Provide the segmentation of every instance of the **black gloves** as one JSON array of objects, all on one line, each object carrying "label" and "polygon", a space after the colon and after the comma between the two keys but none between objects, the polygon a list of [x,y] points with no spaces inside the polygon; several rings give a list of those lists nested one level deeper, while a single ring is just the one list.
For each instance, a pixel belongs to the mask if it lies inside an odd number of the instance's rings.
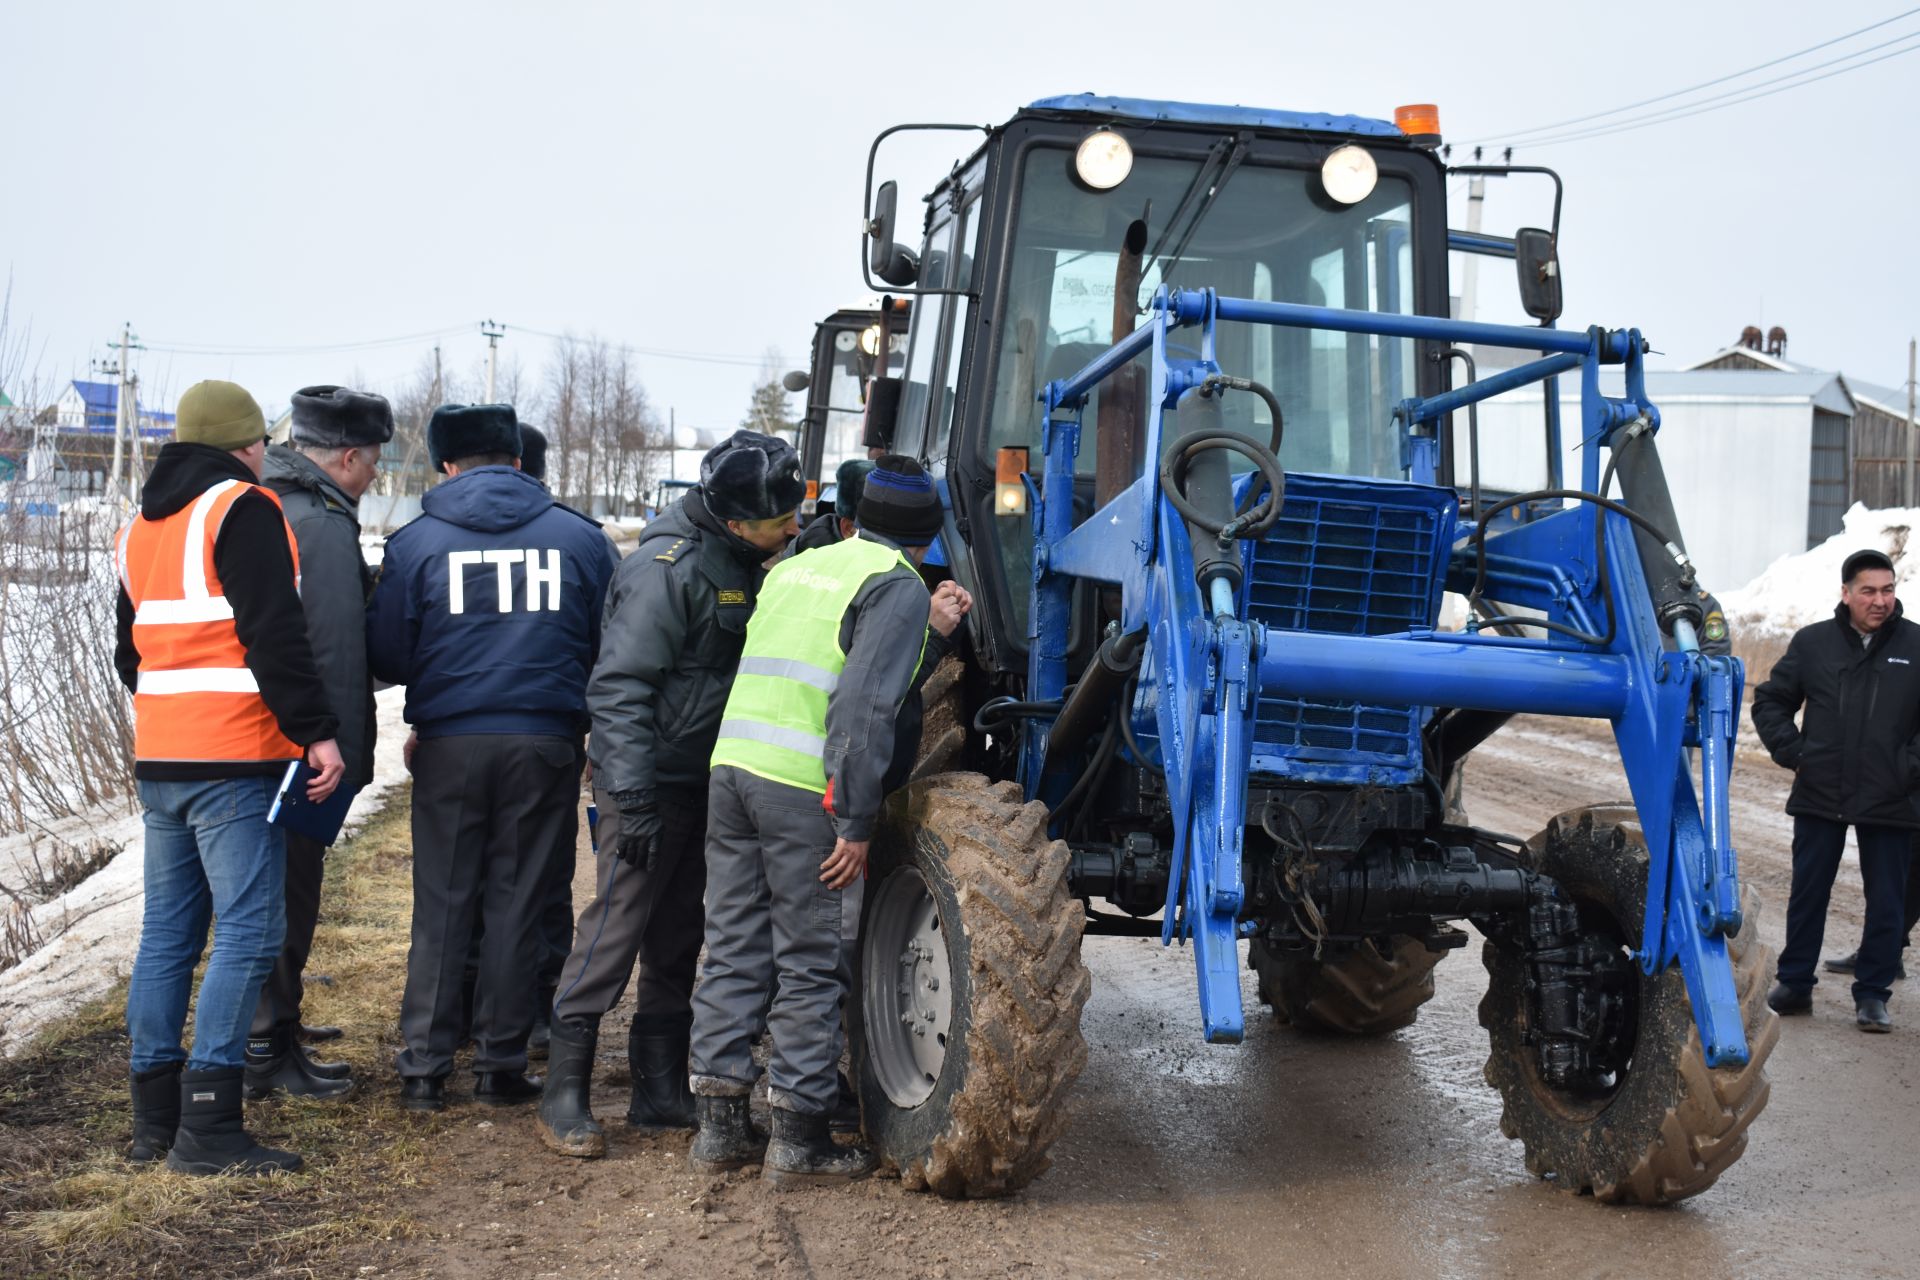
[{"label": "black gloves", "polygon": [[659,845],[662,824],[659,814],[650,797],[640,792],[621,792],[614,797],[619,806],[619,829],[615,838],[614,853],[619,860],[636,869],[650,870]]}]

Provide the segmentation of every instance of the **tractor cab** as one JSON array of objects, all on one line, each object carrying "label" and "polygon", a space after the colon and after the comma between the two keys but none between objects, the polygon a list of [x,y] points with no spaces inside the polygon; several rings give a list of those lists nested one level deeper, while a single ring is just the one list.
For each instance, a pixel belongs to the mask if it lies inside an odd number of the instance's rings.
[{"label": "tractor cab", "polygon": [[[896,193],[883,183],[870,213],[870,270],[885,287],[917,294],[910,354],[889,439],[895,448],[919,455],[944,476],[968,573],[994,603],[980,615],[981,658],[998,673],[1025,669],[1032,534],[1030,505],[1009,476],[1038,475],[1043,387],[1078,370],[1142,323],[1156,291],[1213,288],[1222,295],[1380,313],[1448,315],[1446,171],[1432,148],[1434,125],[1337,116],[1074,95],[1036,102],[999,128],[928,197],[918,252],[901,247]],[[1450,369],[1431,356],[1440,344],[1374,335],[1252,325],[1220,326],[1218,363],[1273,388],[1286,426],[1281,461],[1288,471],[1409,479],[1409,450],[1391,412],[1399,401],[1445,388]],[[1089,398],[1075,472],[1076,503],[1084,512],[1100,507],[1139,473],[1146,436],[1145,354]],[[1273,433],[1272,409],[1254,396],[1227,399],[1224,426],[1261,440]]]},{"label": "tractor cab", "polygon": [[[875,298],[862,305],[837,310],[816,325],[808,369],[791,371],[782,379],[786,391],[808,393],[798,444],[810,497],[816,503],[828,501],[835,471],[842,462],[867,456],[863,433],[870,385],[876,377],[897,380],[904,367],[911,305],[908,299]],[[879,357],[883,345],[888,353],[884,361]]]}]

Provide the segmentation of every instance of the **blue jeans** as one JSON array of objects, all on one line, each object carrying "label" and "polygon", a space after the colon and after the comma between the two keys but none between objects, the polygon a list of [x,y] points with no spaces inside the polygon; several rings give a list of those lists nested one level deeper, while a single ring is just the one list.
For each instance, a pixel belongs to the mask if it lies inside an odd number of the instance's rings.
[{"label": "blue jeans", "polygon": [[[127,1020],[132,1042],[131,1067],[136,1073],[186,1059],[191,1070],[218,1070],[242,1067],[248,1033],[261,986],[281,948],[285,930],[285,830],[266,822],[279,777],[238,777],[212,781],[139,781],[138,790],[145,812],[145,901],[142,933],[128,993]],[[207,964],[196,1009],[193,1051],[189,1059],[180,1043],[195,969],[204,948],[210,921],[215,922],[212,955]]]}]

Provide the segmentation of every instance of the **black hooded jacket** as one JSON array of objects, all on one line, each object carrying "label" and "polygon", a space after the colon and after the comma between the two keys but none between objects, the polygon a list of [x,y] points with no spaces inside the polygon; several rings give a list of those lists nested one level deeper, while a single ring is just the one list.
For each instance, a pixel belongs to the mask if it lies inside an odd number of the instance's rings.
[{"label": "black hooded jacket", "polygon": [[[311,648],[281,507],[263,493],[246,492],[232,503],[214,543],[214,567],[233,610],[235,629],[265,702],[286,738],[303,747],[335,737],[339,725],[321,683]],[[141,513],[150,520],[163,519],[182,510],[215,484],[233,479],[259,484],[250,469],[232,453],[202,444],[174,442],[162,447],[142,492]],[[284,772],[284,763],[136,762],[135,777],[150,780],[197,780]],[[122,583],[117,600],[116,670],[129,691],[136,687],[140,657],[132,635],[134,607]]]},{"label": "black hooded jacket", "polygon": [[[1797,771],[1787,806],[1787,813],[1862,824],[1920,829],[1920,625],[1904,618],[1899,605],[1867,646],[1852,626],[1844,603],[1831,619],[1800,629],[1766,681],[1754,691],[1752,720],[1775,763]],[[1798,728],[1793,716],[1805,708]]]}]

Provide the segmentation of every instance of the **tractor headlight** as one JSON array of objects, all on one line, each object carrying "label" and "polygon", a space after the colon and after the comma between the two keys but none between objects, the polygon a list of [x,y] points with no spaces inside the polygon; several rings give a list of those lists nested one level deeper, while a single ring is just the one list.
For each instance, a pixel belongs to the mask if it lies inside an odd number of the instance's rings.
[{"label": "tractor headlight", "polygon": [[880,326],[876,323],[865,328],[859,335],[859,346],[863,353],[870,357],[878,355],[880,336]]},{"label": "tractor headlight", "polygon": [[1335,149],[1324,161],[1321,172],[1323,185],[1329,197],[1342,204],[1351,205],[1359,203],[1372,193],[1378,181],[1377,164],[1369,152],[1360,146],[1348,144]]},{"label": "tractor headlight", "polygon": [[1080,141],[1075,156],[1075,171],[1078,178],[1090,188],[1103,191],[1116,187],[1129,176],[1133,162],[1133,151],[1125,138],[1111,129],[1103,128],[1090,133]]}]

